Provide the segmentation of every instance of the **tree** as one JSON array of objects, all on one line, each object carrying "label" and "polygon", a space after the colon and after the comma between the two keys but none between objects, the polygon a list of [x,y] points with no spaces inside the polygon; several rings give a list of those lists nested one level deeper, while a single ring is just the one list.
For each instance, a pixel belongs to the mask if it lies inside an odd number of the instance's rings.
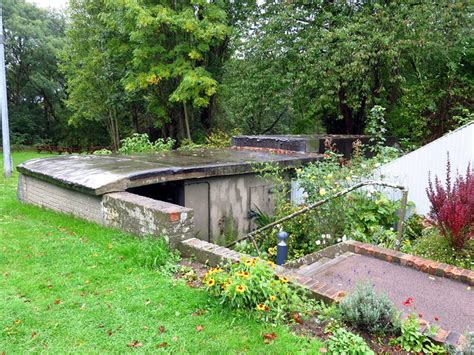
[{"label": "tree", "polygon": [[[236,58],[243,67],[265,68],[252,76],[237,76],[231,67],[224,81],[236,97],[223,96],[221,102],[231,102],[232,112],[225,119],[231,119],[244,110],[258,122],[262,106],[268,112],[277,112],[281,102],[287,102],[291,130],[297,132],[319,131],[321,122],[328,133],[363,133],[370,108],[377,104],[386,107],[390,133],[409,138],[416,143],[421,143],[425,137],[435,138],[452,126],[452,117],[466,108],[472,109],[472,38],[471,34],[472,15],[468,1],[364,1],[336,2],[332,1],[296,2],[275,0],[264,2],[254,14],[242,39],[237,42]],[[247,80],[263,81],[253,88]],[[261,95],[261,88],[273,88]],[[247,97],[252,97],[255,101],[249,105]],[[283,98],[273,101],[268,96]],[[418,133],[413,134],[407,128]]]},{"label": "tree", "polygon": [[62,129],[65,124],[67,112],[62,102],[65,96],[64,79],[58,69],[57,53],[62,48],[65,28],[65,20],[63,15],[59,13],[50,13],[22,0],[5,0],[3,3],[8,95],[8,100],[13,144],[31,144],[50,141],[60,141],[64,135]]}]

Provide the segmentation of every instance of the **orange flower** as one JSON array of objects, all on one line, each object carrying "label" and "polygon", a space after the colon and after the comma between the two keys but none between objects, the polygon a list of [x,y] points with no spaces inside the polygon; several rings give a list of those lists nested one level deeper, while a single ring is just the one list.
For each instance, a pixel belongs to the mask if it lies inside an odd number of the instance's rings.
[{"label": "orange flower", "polygon": [[211,287],[215,285],[215,280],[211,278],[211,280],[210,278],[207,282],[207,286]]},{"label": "orange flower", "polygon": [[264,311],[265,309],[265,305],[263,304],[259,304],[256,306],[256,310],[259,311]]},{"label": "orange flower", "polygon": [[239,285],[236,287],[236,291],[239,293],[244,293],[246,289],[247,288],[243,285]]}]

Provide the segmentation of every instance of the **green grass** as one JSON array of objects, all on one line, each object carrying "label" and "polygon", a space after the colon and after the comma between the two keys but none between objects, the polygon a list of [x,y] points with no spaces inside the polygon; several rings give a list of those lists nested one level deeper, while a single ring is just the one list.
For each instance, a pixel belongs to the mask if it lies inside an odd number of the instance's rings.
[{"label": "green grass", "polygon": [[[197,353],[283,353],[305,352],[315,353],[321,345],[319,341],[293,335],[286,326],[273,327],[248,318],[243,318],[226,309],[210,305],[204,290],[191,288],[154,268],[153,263],[162,264],[171,256],[161,242],[146,241],[62,214],[19,203],[16,199],[17,172],[9,179],[0,178],[0,353],[47,352],[53,353],[144,352],[163,351]],[[15,165],[27,159],[48,155],[22,152],[13,154]],[[262,334],[275,331],[277,338],[272,344],[264,344]],[[137,341],[144,346],[132,348],[126,345]],[[201,316],[192,315],[199,309],[207,309]],[[160,343],[168,343],[167,347],[159,348]],[[203,331],[197,331],[196,326],[204,326]],[[160,326],[164,326],[164,332],[160,332]]]}]

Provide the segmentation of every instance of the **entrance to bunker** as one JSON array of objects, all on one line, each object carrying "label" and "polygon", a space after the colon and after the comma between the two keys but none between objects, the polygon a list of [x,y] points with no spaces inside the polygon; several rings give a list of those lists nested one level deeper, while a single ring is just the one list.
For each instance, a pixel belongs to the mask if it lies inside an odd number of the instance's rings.
[{"label": "entrance to bunker", "polygon": [[171,181],[149,185],[140,186],[127,189],[126,191],[135,194],[157,200],[163,201],[177,205],[185,206],[184,181]]}]

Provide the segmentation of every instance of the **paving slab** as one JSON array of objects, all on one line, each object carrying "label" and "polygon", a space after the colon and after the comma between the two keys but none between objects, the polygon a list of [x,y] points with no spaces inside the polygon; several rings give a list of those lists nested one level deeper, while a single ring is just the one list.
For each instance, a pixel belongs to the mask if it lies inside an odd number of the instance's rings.
[{"label": "paving slab", "polygon": [[127,188],[168,181],[228,175],[234,175],[251,173],[255,171],[255,164],[262,163],[277,163],[283,166],[299,166],[319,159],[321,155],[292,152],[292,154],[276,154],[269,151],[264,151],[229,149],[195,149],[187,151],[171,151],[156,153],[128,155],[65,155],[46,158],[33,159],[19,165],[17,169],[20,173],[38,178],[59,185],[95,195],[101,195],[106,193],[123,191]]},{"label": "paving slab", "polygon": [[[474,331],[474,290],[466,284],[453,280],[441,277],[437,277],[411,268],[388,262],[371,257],[357,254],[332,265],[319,272],[315,272],[310,276],[337,289],[348,291],[352,291],[358,281],[368,280],[373,284],[376,291],[386,293],[400,311],[407,313],[416,313],[431,324],[436,324],[443,328],[463,334],[468,331]],[[413,298],[413,303],[409,306],[402,304],[409,298]]]}]

